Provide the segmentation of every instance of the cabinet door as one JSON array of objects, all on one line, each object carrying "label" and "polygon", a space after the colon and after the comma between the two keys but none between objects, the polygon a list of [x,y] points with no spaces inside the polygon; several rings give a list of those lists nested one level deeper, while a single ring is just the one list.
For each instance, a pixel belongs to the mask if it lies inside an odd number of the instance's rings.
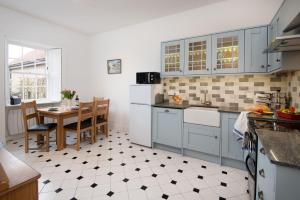
[{"label": "cabinet door", "polygon": [[222,123],[221,127],[222,141],[222,157],[231,158],[231,159],[243,161],[243,157],[242,144],[236,140],[236,138],[234,134],[233,133],[234,124],[237,118],[238,118],[238,114],[228,113],[222,113],[221,119]]},{"label": "cabinet door", "polygon": [[183,111],[180,109],[158,108],[153,108],[153,130],[152,128],[154,142],[179,148],[182,148],[182,137],[183,115]]},{"label": "cabinet door", "polygon": [[239,30],[241,31],[236,31],[217,34],[216,34],[212,36],[212,73],[216,74],[221,73],[219,74],[228,73],[240,73],[244,71],[244,30]]},{"label": "cabinet door", "polygon": [[[277,52],[279,53],[268,53],[268,72],[271,72],[276,70],[280,68],[281,66],[281,52]],[[280,35],[278,24],[279,24],[279,20],[280,20],[278,16],[276,15],[272,22],[270,26],[268,26],[268,45],[278,36]]]},{"label": "cabinet door", "polygon": [[268,43],[267,40],[267,27],[257,27],[259,28],[254,28],[245,30],[245,72],[250,72],[254,73],[259,72],[267,72],[267,54],[262,52],[267,48]]},{"label": "cabinet door", "polygon": [[162,54],[161,59],[161,74],[164,76],[168,76],[183,75],[184,61],[184,40],[176,40],[178,41],[164,42],[162,43],[162,47],[161,52]]},{"label": "cabinet door", "polygon": [[205,36],[201,37],[186,39],[185,42],[185,63],[184,74],[192,75],[201,74],[211,74],[211,36]]},{"label": "cabinet door", "polygon": [[220,155],[220,147],[219,149],[220,141],[220,129],[216,127],[211,127],[207,126],[184,123],[184,135],[183,144],[184,148],[197,151],[204,153],[215,155]]}]

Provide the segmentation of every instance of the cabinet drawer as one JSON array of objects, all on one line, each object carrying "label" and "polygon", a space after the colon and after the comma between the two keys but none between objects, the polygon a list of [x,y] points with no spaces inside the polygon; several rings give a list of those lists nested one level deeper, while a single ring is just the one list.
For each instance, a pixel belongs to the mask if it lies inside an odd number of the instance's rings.
[{"label": "cabinet drawer", "polygon": [[220,143],[220,129],[215,127],[211,127],[207,126],[184,123],[184,140],[183,144],[185,148],[205,153],[215,155],[219,155],[220,153],[220,147],[219,149]]}]

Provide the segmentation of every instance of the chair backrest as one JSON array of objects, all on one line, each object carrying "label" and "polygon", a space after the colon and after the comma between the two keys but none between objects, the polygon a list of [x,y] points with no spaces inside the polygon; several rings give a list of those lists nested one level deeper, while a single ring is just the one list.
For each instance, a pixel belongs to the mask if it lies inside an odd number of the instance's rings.
[{"label": "chair backrest", "polygon": [[[21,105],[21,109],[23,117],[23,122],[25,131],[29,130],[28,129],[28,120],[35,119],[36,124],[39,124],[39,118],[37,110],[37,106],[36,101],[31,101],[33,102],[22,102]],[[30,111],[30,112],[27,111],[31,110]]]},{"label": "chair backrest", "polygon": [[78,120],[78,124],[76,125],[80,126],[77,128],[80,128],[81,122],[88,119],[92,119],[91,120],[93,123],[94,111],[94,102],[80,102],[79,107]]},{"label": "chair backrest", "polygon": [[108,120],[109,110],[109,105],[110,101],[109,99],[99,98],[95,98],[94,96],[94,110],[95,116],[99,116],[102,115],[104,116],[104,120]]}]

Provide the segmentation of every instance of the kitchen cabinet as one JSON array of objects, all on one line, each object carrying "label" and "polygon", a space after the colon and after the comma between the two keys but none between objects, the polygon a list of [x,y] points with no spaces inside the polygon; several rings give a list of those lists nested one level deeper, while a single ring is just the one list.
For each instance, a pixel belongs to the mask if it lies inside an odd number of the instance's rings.
[{"label": "kitchen cabinet", "polygon": [[300,169],[278,165],[271,163],[267,155],[267,153],[260,140],[258,140],[257,168],[256,197],[257,200],[281,200],[285,199],[294,200],[298,200],[300,196],[299,184],[300,182]]},{"label": "kitchen cabinet", "polygon": [[268,44],[267,40],[268,36],[268,31],[267,27],[263,26],[265,27],[260,27],[248,29],[245,30],[245,72],[248,73],[266,73],[267,71],[267,54],[262,52],[267,48]]},{"label": "kitchen cabinet", "polygon": [[235,31],[223,33],[215,34],[212,37],[212,74],[229,74],[240,73],[244,72],[244,30],[238,30],[240,31]]},{"label": "kitchen cabinet", "polygon": [[178,148],[182,148],[182,141],[183,119],[183,111],[182,109],[178,109],[164,108],[153,107],[152,114],[153,120],[152,128],[152,132],[153,142]]},{"label": "kitchen cabinet", "polygon": [[184,124],[184,125],[183,147],[186,149],[192,150],[213,155],[220,155],[220,129],[221,128],[208,126],[185,123]]},{"label": "kitchen cabinet", "polygon": [[210,36],[205,36],[192,38],[188,39],[185,40],[185,59],[184,74],[187,75],[200,75],[211,74],[211,36],[209,35]]},{"label": "kitchen cabinet", "polygon": [[162,55],[161,58],[161,75],[164,76],[174,76],[183,75],[184,71],[183,72],[184,64],[184,40],[174,40],[176,41],[164,42],[161,45],[161,51]]},{"label": "kitchen cabinet", "polygon": [[229,158],[235,160],[243,161],[244,157],[243,158],[242,143],[237,141],[235,135],[233,134],[234,124],[239,115],[240,114],[232,113],[222,113],[221,116],[221,137],[222,145],[222,157]]},{"label": "kitchen cabinet", "polygon": [[[271,43],[276,37],[281,35],[281,33],[279,30],[279,24],[280,22],[279,13],[277,13],[271,23],[268,27],[268,45],[272,44]],[[280,68],[282,65],[281,61],[282,53],[280,52],[276,52],[272,53],[268,53],[268,72],[271,72],[280,69]]]}]

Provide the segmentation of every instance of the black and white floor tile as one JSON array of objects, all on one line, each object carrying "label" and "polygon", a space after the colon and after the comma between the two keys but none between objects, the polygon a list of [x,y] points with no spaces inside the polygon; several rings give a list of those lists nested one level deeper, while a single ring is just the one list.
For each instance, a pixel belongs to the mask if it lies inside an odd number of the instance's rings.
[{"label": "black and white floor tile", "polygon": [[[53,142],[50,152],[31,151],[28,155],[24,153],[23,139],[9,141],[7,149],[19,158],[23,160],[43,175],[39,180],[39,198],[42,200],[50,200],[55,199],[59,200],[70,199],[74,200],[78,199],[83,200],[93,199],[97,200],[108,199],[133,200],[152,200],[159,199],[178,200],[182,199],[191,200],[249,200],[249,196],[247,193],[247,172],[196,159],[160,150],[142,147],[130,143],[127,133],[111,130],[108,139],[103,136],[99,136],[95,144],[82,143],[82,148],[79,152],[71,148],[67,148],[61,151],[55,151],[55,145]],[[71,136],[67,138],[71,142],[75,139]],[[35,143],[32,138],[31,143]]]}]

